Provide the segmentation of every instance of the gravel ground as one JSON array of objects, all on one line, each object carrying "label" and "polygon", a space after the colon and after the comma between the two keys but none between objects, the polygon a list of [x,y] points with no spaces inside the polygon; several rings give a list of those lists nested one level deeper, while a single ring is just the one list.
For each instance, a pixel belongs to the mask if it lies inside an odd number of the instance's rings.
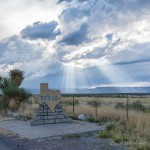
[{"label": "gravel ground", "polygon": [[[9,123],[5,124],[6,126],[1,127],[0,130],[0,150],[127,150],[127,149],[120,146],[112,145],[112,142],[109,140],[104,139],[100,139],[96,137],[96,132],[86,134],[86,133],[79,134],[76,132],[77,133],[75,136],[75,134],[67,136],[66,135],[51,137],[37,138],[33,139],[25,138],[16,132],[7,128],[8,125],[11,124],[12,129],[15,128],[19,130],[20,127],[18,122],[16,126],[13,126],[10,121]],[[84,127],[87,125],[82,123],[80,128]],[[27,132],[26,127],[25,125],[23,130]],[[58,125],[62,127],[62,124]],[[46,128],[46,126],[42,126],[45,128]],[[42,129],[40,127],[36,127],[38,128]],[[75,128],[76,124],[75,126],[72,126]]]},{"label": "gravel ground", "polygon": [[82,121],[77,121],[77,120],[70,123],[49,124],[45,125],[32,126],[30,125],[30,121],[24,121],[13,120],[9,121],[0,121],[0,128],[4,128],[9,130],[17,134],[18,134],[23,137],[30,139],[42,138],[47,137],[54,137],[64,135],[74,134],[81,133],[91,132],[103,130],[107,127],[104,125],[100,125],[93,123]]},{"label": "gravel ground", "polygon": [[31,140],[27,139],[21,139],[18,137],[12,137],[4,136],[0,135],[0,143],[5,149],[3,150],[126,150],[128,149],[118,146],[116,146],[112,145],[110,140],[95,138],[97,137],[85,137],[73,138],[55,139],[43,138]]}]

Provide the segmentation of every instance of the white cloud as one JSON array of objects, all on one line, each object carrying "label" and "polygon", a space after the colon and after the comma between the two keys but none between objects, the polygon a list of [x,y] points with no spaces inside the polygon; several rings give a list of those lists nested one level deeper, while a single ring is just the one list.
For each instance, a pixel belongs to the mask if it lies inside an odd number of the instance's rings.
[{"label": "white cloud", "polygon": [[132,83],[124,83],[120,84],[122,83],[118,84],[102,84],[96,85],[90,88],[92,89],[98,87],[150,87],[150,82],[132,82],[134,83],[130,82]]},{"label": "white cloud", "polygon": [[60,5],[56,5],[55,1],[49,0],[17,0],[9,1],[11,0],[6,0],[4,1],[0,1],[0,26],[1,32],[0,39],[5,38],[9,36],[11,36],[15,34],[19,34],[20,31],[27,26],[33,24],[33,23],[38,21],[45,22],[49,22],[54,20],[58,21],[58,17],[62,10],[62,6]]},{"label": "white cloud", "polygon": [[1,52],[0,59],[0,74],[6,75],[6,71],[8,73],[9,70],[13,68],[17,68],[22,70],[25,71],[27,79],[31,79],[39,77],[43,77],[49,74],[54,74],[58,72],[58,71],[61,67],[61,65],[58,59],[57,58],[57,54],[53,49],[47,50],[46,47],[38,43],[30,43],[26,40],[20,39],[19,37],[15,36],[12,37],[7,39],[6,39],[0,42],[0,54]]},{"label": "white cloud", "polygon": [[[8,69],[15,67],[26,70],[26,75],[28,80],[31,80],[35,78],[46,77],[46,76],[61,73],[64,65],[76,68],[82,68],[90,70],[99,65],[109,65],[108,62],[114,65],[109,74],[109,68],[107,71],[107,77],[111,76],[111,73],[117,75],[113,72],[113,68],[119,72],[122,72],[118,77],[121,81],[123,77],[134,79],[134,80],[142,83],[149,80],[150,73],[145,65],[149,64],[150,60],[149,49],[150,51],[150,15],[149,8],[150,4],[148,0],[136,0],[132,1],[128,0],[122,0],[118,1],[110,0],[62,0],[56,5],[56,1],[42,0],[35,0],[31,1],[27,0],[17,0],[11,1],[7,0],[0,2],[0,7],[3,6],[0,10],[0,17],[1,21],[0,26],[1,32],[0,39],[14,34],[17,35],[0,41],[0,72],[5,74]],[[21,38],[20,31],[24,31],[37,21],[40,21],[40,32],[39,28],[35,28],[34,36],[38,34],[38,38],[34,38],[33,42],[29,36],[27,40]],[[48,24],[54,20],[56,24],[49,33],[49,26],[43,26]],[[57,29],[60,30],[59,34],[52,34],[57,24],[58,23]],[[95,76],[101,81],[102,79],[96,71]],[[114,81],[118,80],[113,77],[109,77]],[[27,34],[32,35],[31,30]],[[43,34],[47,36],[42,39]]]}]

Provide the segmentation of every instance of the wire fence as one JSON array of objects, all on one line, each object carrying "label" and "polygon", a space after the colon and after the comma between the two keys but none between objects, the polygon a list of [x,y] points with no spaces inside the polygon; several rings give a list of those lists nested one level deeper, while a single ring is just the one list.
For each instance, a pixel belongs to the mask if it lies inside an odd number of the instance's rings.
[{"label": "wire fence", "polygon": [[102,117],[111,118],[109,119],[116,118],[121,118],[126,119],[127,123],[131,118],[133,120],[134,118],[142,116],[148,116],[150,112],[150,94],[145,94],[135,93],[127,93],[125,94],[62,94],[62,102],[64,109],[66,112],[71,114],[72,115],[77,115],[81,113],[83,113],[89,116],[96,117],[94,118]]}]

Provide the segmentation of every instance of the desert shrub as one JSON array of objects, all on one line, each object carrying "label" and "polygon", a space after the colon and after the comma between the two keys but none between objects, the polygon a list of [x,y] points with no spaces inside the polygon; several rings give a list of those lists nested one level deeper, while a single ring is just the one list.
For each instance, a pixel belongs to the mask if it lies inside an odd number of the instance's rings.
[{"label": "desert shrub", "polygon": [[115,134],[112,138],[115,143],[119,143],[123,140],[122,139],[121,135],[117,134]]},{"label": "desert shrub", "polygon": [[146,109],[143,111],[146,113],[150,113],[150,107]]},{"label": "desert shrub", "polygon": [[125,109],[125,105],[122,103],[117,103],[115,106],[116,109]]},{"label": "desert shrub", "polygon": [[114,123],[111,123],[107,125],[106,128],[108,131],[114,130],[116,126],[115,125]]},{"label": "desert shrub", "polygon": [[102,130],[104,131],[100,131],[99,136],[99,138],[109,138],[109,134],[107,130]]},{"label": "desert shrub", "polygon": [[[129,104],[128,107],[130,110],[134,110],[139,111],[149,112],[149,108],[146,109],[142,104],[142,103],[138,101],[136,102],[132,103],[134,104]],[[126,107],[126,105],[122,103],[117,103],[115,106],[116,109],[125,109]]]},{"label": "desert shrub", "polygon": [[20,87],[21,84],[24,78],[23,73],[23,72],[17,69],[12,69],[14,70],[10,70],[9,75],[9,77],[1,77],[0,80],[0,89],[2,93],[3,96],[2,99],[3,106],[5,107],[5,110],[17,111],[22,102],[27,99],[31,96],[31,92],[28,90],[24,88]]},{"label": "desert shrub", "polygon": [[121,98],[125,98],[125,96],[123,95],[116,95],[116,97]]},{"label": "desert shrub", "polygon": [[[73,101],[68,100],[61,102],[66,106],[72,106],[73,105]],[[74,103],[74,105],[79,105],[79,100],[75,100]]]},{"label": "desert shrub", "polygon": [[89,105],[93,107],[100,107],[101,106],[101,102],[93,101],[89,101],[88,100],[87,105]]},{"label": "desert shrub", "polygon": [[129,109],[131,109],[139,111],[145,111],[146,109],[142,104],[142,103],[138,101],[134,103],[129,105]]},{"label": "desert shrub", "polygon": [[90,122],[94,122],[96,120],[93,118],[88,118],[89,123]]},{"label": "desert shrub", "polygon": [[99,123],[97,124],[101,125],[107,122],[107,120],[103,118],[95,118],[91,117],[86,120],[93,123]]},{"label": "desert shrub", "polygon": [[150,146],[146,145],[148,146],[140,146],[136,149],[139,150],[149,150],[150,148]]}]

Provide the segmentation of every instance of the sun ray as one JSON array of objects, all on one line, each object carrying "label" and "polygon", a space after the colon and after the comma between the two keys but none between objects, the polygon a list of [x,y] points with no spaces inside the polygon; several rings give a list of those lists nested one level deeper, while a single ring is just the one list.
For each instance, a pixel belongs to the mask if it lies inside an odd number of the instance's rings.
[{"label": "sun ray", "polygon": [[123,72],[121,68],[117,67],[117,65],[115,65],[111,64],[108,60],[107,63],[103,64],[100,63],[100,62],[96,65],[99,71],[103,73],[106,77],[107,78],[108,78],[112,85],[113,84],[128,83],[135,82],[135,81],[132,77],[128,76],[125,72]]}]

